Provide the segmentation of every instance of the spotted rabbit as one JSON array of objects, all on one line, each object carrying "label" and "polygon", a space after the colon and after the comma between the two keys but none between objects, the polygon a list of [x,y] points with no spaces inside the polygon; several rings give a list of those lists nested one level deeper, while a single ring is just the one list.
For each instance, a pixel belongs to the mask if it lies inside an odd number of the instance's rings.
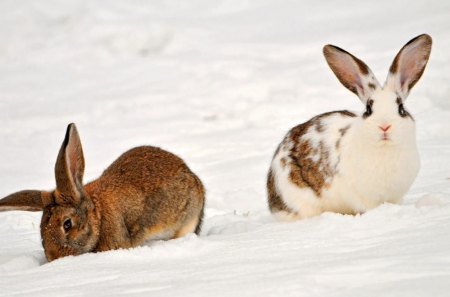
[{"label": "spotted rabbit", "polygon": [[354,113],[346,110],[325,113],[293,128],[287,134],[275,153],[269,170],[267,183],[269,207],[274,216],[281,220],[295,220],[315,216],[327,211],[349,214],[362,213],[383,203],[399,203],[415,179],[419,169],[419,157],[416,144],[415,121],[404,105],[410,90],[420,78],[426,66],[431,50],[432,40],[430,36],[423,34],[409,41],[399,52],[391,65],[387,79],[382,88],[367,65],[351,54],[336,46],[326,45],[323,51],[328,64],[341,83],[348,89],[357,95],[366,108],[362,113]]}]

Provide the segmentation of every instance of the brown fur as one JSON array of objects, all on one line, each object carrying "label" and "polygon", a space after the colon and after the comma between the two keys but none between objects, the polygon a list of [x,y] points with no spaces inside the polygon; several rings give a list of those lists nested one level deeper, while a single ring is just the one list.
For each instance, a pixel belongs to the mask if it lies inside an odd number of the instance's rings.
[{"label": "brown fur", "polygon": [[[312,148],[309,142],[300,139],[301,135],[298,135],[306,129],[301,125],[294,128],[299,134],[295,133],[295,135],[291,139],[295,144],[291,150],[289,156],[293,162],[290,163],[291,169],[289,178],[293,183],[302,188],[309,187],[319,196],[322,189],[325,185],[325,178],[334,176],[334,170],[328,165],[328,152],[323,143],[320,143],[318,148]],[[311,154],[320,154],[319,161],[315,162],[308,156]]]},{"label": "brown fur", "polygon": [[[402,70],[406,72],[412,73],[416,74],[410,80],[408,86],[408,90],[412,89],[417,82],[421,77],[423,73],[430,54],[432,45],[432,41],[431,37],[425,34],[422,34],[412,39],[407,43],[401,49],[394,59],[391,65],[389,70],[391,74],[396,74],[401,75]],[[418,51],[414,57],[414,61],[410,61],[405,64],[401,62],[404,50],[413,43],[421,41],[420,51]],[[417,68],[417,60],[422,60],[426,63],[421,67]]]},{"label": "brown fur", "polygon": [[341,137],[345,135],[350,127],[350,125],[348,125],[340,129],[339,130],[339,131],[341,135]]},{"label": "brown fur", "polygon": [[[285,211],[292,215],[287,219],[298,219],[298,214],[289,211],[275,185],[284,186],[284,182],[289,182],[300,188],[305,188],[314,192],[316,198],[320,199],[323,191],[330,188],[334,176],[339,175],[338,166],[341,161],[341,147],[346,134],[351,126],[338,126],[332,127],[333,136],[330,140],[317,137],[304,137],[305,135],[319,134],[328,130],[324,118],[334,114],[339,114],[344,117],[357,117],[353,113],[346,111],[341,111],[322,114],[306,122],[291,129],[277,150],[272,161],[272,166],[269,172],[267,184],[269,207],[273,213]],[[432,40],[430,36],[423,34],[409,41],[398,53],[391,66],[389,75],[385,85],[397,93],[398,114],[403,117],[413,117],[403,108],[402,97],[405,99],[409,91],[419,79],[423,73],[431,51]],[[357,95],[366,106],[366,111],[362,116],[363,120],[372,114],[373,101],[372,96],[376,90],[380,91],[381,87],[372,72],[366,64],[348,52],[338,47],[331,45],[324,45],[323,53],[328,64],[335,75],[344,86]],[[320,202],[319,206],[309,205],[312,209],[310,213],[320,212]],[[280,180],[277,170],[281,166],[282,175],[288,180]],[[290,187],[286,187],[287,195],[295,195]],[[351,209],[340,209],[344,213],[353,213]],[[290,200],[296,197],[289,197],[286,203],[290,204]],[[330,150],[335,150],[336,154],[330,155]],[[290,174],[287,178],[283,174]],[[287,171],[282,170],[289,166]]]},{"label": "brown fur", "polygon": [[27,190],[18,192],[14,193],[0,200],[0,211],[18,210],[33,211],[42,211],[42,204],[41,191]]},{"label": "brown fur", "polygon": [[[96,180],[86,185],[85,189],[95,205],[101,209],[102,220],[108,222],[107,226],[102,226],[100,233],[105,236],[100,236],[97,249],[106,250],[111,245],[115,245],[114,241],[122,242],[126,245],[134,246],[142,244],[146,239],[165,231],[174,234],[194,219],[198,219],[199,213],[203,206],[204,190],[201,183],[187,167],[182,160],[170,153],[154,147],[139,147],[126,152],[118,159]],[[113,238],[108,234],[112,229],[125,231]],[[123,199],[128,197],[135,197],[138,199]]]},{"label": "brown fur", "polygon": [[[71,124],[68,129],[55,166],[57,189],[52,192],[42,192],[34,191],[29,203],[35,207],[35,192],[39,193],[44,212],[41,223],[41,234],[46,255],[49,261],[68,255],[77,255],[87,252],[99,252],[113,249],[135,247],[147,240],[175,238],[191,232],[199,233],[203,214],[205,190],[200,180],[186,165],[181,158],[159,148],[148,146],[137,147],[126,152],[108,167],[99,178],[83,186],[82,181],[84,166],[84,160],[81,146],[75,126]],[[26,202],[22,191],[17,195],[0,200],[0,208],[21,208]],[[68,218],[73,226],[65,233],[63,226]]]},{"label": "brown fur", "polygon": [[[336,46],[330,45],[326,45],[323,49],[323,53],[325,57],[328,64],[339,80],[344,86],[352,92],[358,95],[358,91],[356,87],[356,83],[355,78],[351,71],[342,71],[343,65],[339,58],[338,58],[340,54],[346,54],[351,57],[357,68],[362,75],[368,75],[370,72],[369,67],[362,61],[346,51]],[[364,86],[360,86],[361,90]]]},{"label": "brown fur", "polygon": [[268,198],[269,208],[270,208],[272,212],[286,211],[287,212],[292,213],[292,209],[291,211],[284,203],[278,193],[275,187],[275,183],[273,174],[271,170],[270,169],[268,175],[267,180],[267,184]]},{"label": "brown fur", "polygon": [[347,126],[339,129],[339,130],[341,137],[336,141],[336,145],[335,146],[337,150],[339,150],[340,144],[341,141],[343,137],[347,132],[350,127],[350,125]]},{"label": "brown fur", "polygon": [[341,52],[347,54],[352,57],[357,66],[362,74],[365,75],[369,74],[369,69],[367,65],[362,61],[343,49],[336,46],[330,45],[326,45],[323,50],[323,52],[329,63],[331,63],[330,66],[334,72],[335,69],[333,61],[333,51],[336,51]]},{"label": "brown fur", "polygon": [[[309,188],[313,191],[320,197],[321,190],[327,187],[325,181],[328,177],[332,177],[335,173],[336,169],[331,167],[328,161],[328,150],[323,143],[319,144],[318,148],[313,148],[308,140],[300,139],[312,129],[324,131],[324,127],[322,121],[326,117],[338,114],[345,117],[355,117],[356,115],[348,111],[335,111],[322,114],[313,118],[309,121],[297,126],[290,130],[286,137],[277,150],[276,155],[284,144],[290,143],[294,144],[290,150],[288,155],[290,160],[289,162],[284,161],[282,166],[290,166],[290,180],[299,187],[304,188]],[[271,212],[285,211],[291,213],[293,212],[285,205],[275,187],[275,182],[272,170],[269,170],[267,182],[268,200]],[[340,129],[341,138],[344,136],[349,128],[349,125]],[[316,163],[310,158],[310,154],[319,154],[319,159]]]}]

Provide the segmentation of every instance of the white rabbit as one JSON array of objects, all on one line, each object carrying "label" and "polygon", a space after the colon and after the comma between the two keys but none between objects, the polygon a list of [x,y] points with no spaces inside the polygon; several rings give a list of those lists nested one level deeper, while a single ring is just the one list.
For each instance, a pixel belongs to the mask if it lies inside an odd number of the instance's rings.
[{"label": "white rabbit", "polygon": [[349,53],[335,46],[327,45],[323,48],[324,55],[330,67],[342,84],[348,89],[357,95],[365,106],[365,111],[361,114],[345,111],[337,111],[321,114],[291,129],[282,141],[274,155],[268,175],[267,186],[269,207],[274,216],[281,220],[295,220],[315,216],[327,211],[349,214],[362,213],[385,202],[399,203],[415,179],[420,166],[420,162],[416,144],[414,119],[405,108],[404,103],[411,89],[420,78],[426,66],[431,50],[432,40],[429,35],[423,34],[409,41],[399,52],[391,65],[387,79],[382,88],[366,64]]}]

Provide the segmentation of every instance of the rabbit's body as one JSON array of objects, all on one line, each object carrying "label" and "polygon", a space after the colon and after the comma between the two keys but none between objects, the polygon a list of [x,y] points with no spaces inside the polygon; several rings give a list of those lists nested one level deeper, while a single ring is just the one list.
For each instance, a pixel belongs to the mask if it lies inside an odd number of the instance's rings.
[{"label": "rabbit's body", "polygon": [[[323,212],[328,211],[349,214],[361,213],[373,208],[384,202],[399,203],[417,175],[419,167],[419,157],[415,144],[407,145],[392,145],[388,143],[378,146],[368,143],[363,135],[358,135],[358,126],[362,125],[361,120],[356,114],[346,111],[338,111],[316,117],[305,123],[293,128],[286,136],[277,150],[271,164],[269,175],[269,204],[272,211],[281,219],[288,220],[315,216]],[[397,174],[400,170],[405,174]]]},{"label": "rabbit's body", "polygon": [[427,35],[421,35],[407,43],[395,58],[385,85],[381,87],[368,67],[360,60],[339,48],[329,45],[324,48],[324,54],[330,66],[344,86],[357,94],[366,106],[365,112],[360,114],[344,111],[329,112],[315,117],[289,131],[275,153],[268,174],[267,184],[269,208],[276,218],[283,220],[295,220],[315,216],[327,211],[349,214],[362,213],[383,203],[400,203],[417,175],[420,165],[415,136],[415,121],[402,105],[410,90],[423,73],[431,48],[431,38]]},{"label": "rabbit's body", "polygon": [[64,256],[134,247],[148,240],[177,238],[192,232],[199,233],[202,221],[205,198],[205,191],[200,180],[179,157],[159,148],[148,146],[134,148],[124,153],[106,169],[99,178],[83,186],[84,159],[80,140],[75,125],[69,124],[66,135],[57,158],[55,167],[56,189],[52,192],[31,190],[14,193],[0,200],[0,211],[17,209],[34,211],[43,210],[41,222],[41,237],[46,257],[50,261]]},{"label": "rabbit's body", "polygon": [[189,169],[181,159],[170,153],[155,147],[145,146],[132,149],[121,156],[105,170],[99,178],[85,186],[86,192],[98,209],[101,221],[99,233],[99,243],[95,251],[103,251],[121,247],[132,247],[142,244],[145,240],[160,239],[169,239],[185,235],[187,233],[194,232],[200,224],[199,212],[203,207],[204,190],[200,181]]}]

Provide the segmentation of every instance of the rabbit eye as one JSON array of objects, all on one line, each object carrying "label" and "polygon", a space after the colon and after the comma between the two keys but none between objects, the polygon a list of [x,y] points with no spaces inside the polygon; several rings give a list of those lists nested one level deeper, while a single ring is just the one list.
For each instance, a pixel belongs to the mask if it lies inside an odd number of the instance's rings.
[{"label": "rabbit eye", "polygon": [[407,113],[403,106],[403,104],[399,104],[399,110],[398,108],[399,115],[403,117],[407,116]]},{"label": "rabbit eye", "polygon": [[72,223],[70,218],[68,219],[66,219],[63,224],[64,231],[67,232],[72,228]]},{"label": "rabbit eye", "polygon": [[373,100],[369,100],[366,106],[366,110],[364,114],[363,115],[364,118],[366,118],[370,116],[373,112],[372,107],[373,104]]}]

